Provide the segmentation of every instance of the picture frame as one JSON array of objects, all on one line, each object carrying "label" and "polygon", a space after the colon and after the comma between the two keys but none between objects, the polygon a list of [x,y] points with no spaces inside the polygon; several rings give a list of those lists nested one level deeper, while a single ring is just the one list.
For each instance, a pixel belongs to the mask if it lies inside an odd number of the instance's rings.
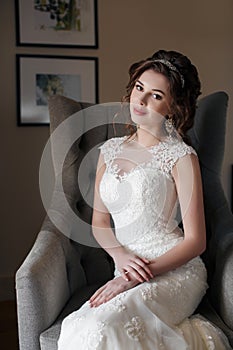
[{"label": "picture frame", "polygon": [[64,56],[39,55],[23,54],[16,54],[17,91],[17,126],[34,126],[49,125],[49,114],[47,102],[48,97],[55,94],[59,94],[81,102],[98,103],[98,57]]},{"label": "picture frame", "polygon": [[48,0],[15,0],[16,37],[16,46],[34,46],[57,47],[78,47],[76,48],[94,49],[98,48],[98,34],[97,11],[97,0],[66,0],[60,1],[56,0],[52,2]]}]

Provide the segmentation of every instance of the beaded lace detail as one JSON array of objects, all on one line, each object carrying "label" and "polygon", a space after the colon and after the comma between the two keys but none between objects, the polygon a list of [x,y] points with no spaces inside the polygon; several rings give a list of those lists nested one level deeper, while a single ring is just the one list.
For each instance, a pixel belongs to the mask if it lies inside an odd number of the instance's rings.
[{"label": "beaded lace detail", "polygon": [[85,349],[90,350],[97,350],[101,349],[101,344],[104,338],[103,331],[105,327],[106,326],[104,322],[97,322],[96,327],[96,328],[91,330],[87,329],[86,331],[82,333],[81,338],[82,344],[85,345]]},{"label": "beaded lace detail", "polygon": [[111,173],[116,176],[120,180],[125,179],[129,174],[135,170],[145,167],[154,167],[154,169],[159,170],[163,173],[171,176],[171,172],[172,168],[175,164],[179,158],[192,153],[197,155],[196,151],[190,146],[186,144],[182,141],[175,139],[169,139],[169,137],[155,145],[150,147],[146,148],[148,152],[152,153],[153,157],[150,161],[141,162],[129,172],[123,172],[123,176],[119,174],[120,170],[118,163],[114,163],[116,157],[122,154],[123,146],[123,142],[127,139],[127,135],[122,137],[118,137],[112,138],[108,140],[102,145],[98,147],[101,151],[104,156],[106,167],[106,171]]},{"label": "beaded lace detail", "polygon": [[124,325],[124,327],[129,338],[133,340],[138,341],[144,338],[145,336],[145,330],[144,326],[143,321],[139,316],[135,316],[128,322]]}]

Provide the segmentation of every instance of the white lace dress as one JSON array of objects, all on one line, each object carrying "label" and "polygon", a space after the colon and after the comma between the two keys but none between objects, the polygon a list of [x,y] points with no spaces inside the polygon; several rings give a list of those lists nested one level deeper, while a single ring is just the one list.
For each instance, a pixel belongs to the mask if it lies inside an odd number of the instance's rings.
[{"label": "white lace dress", "polygon": [[[195,350],[214,349],[219,350],[230,349],[227,339],[221,331],[199,315],[191,316],[200,302],[208,287],[206,280],[206,269],[200,257],[196,257],[184,265],[124,292],[96,308],[91,308],[88,301],[78,310],[74,312],[64,319],[58,344],[58,350],[119,350],[123,349],[132,350],[154,350],[158,349],[175,350],[182,350],[186,349]],[[99,191],[103,202],[111,214],[114,221],[116,237],[120,243],[140,256],[152,259],[161,255],[183,240],[183,231],[178,227],[177,212],[177,196],[174,181],[171,174],[172,168],[179,158],[191,153],[197,154],[194,149],[182,141],[166,139],[155,146],[148,148],[144,151],[133,152],[125,142],[127,136],[110,138],[100,148],[105,160],[106,169],[100,183]],[[115,277],[120,275],[115,268]],[[132,162],[133,154],[138,156]]]}]

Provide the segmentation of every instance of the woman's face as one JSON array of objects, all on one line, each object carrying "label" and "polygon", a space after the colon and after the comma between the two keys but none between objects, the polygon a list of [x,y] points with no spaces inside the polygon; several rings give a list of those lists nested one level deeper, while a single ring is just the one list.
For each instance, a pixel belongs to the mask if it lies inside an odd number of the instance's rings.
[{"label": "woman's face", "polygon": [[137,124],[144,125],[149,127],[158,126],[164,119],[164,117],[170,113],[171,98],[169,90],[169,81],[164,75],[153,70],[149,69],[144,72],[137,80],[133,89],[130,96],[130,111],[132,120]]}]

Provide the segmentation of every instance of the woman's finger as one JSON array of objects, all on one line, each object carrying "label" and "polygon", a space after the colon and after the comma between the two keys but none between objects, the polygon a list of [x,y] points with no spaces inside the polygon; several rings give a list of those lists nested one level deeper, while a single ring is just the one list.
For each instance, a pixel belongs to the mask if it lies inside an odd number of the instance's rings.
[{"label": "woman's finger", "polygon": [[147,264],[150,264],[150,260],[149,260],[145,258],[139,258]]},{"label": "woman's finger", "polygon": [[91,297],[89,300],[92,302],[100,295],[105,288],[105,284],[104,286],[100,287]]},{"label": "woman's finger", "polygon": [[140,282],[144,282],[145,281],[142,277],[138,272],[137,269],[136,269],[130,265],[127,266],[127,271],[136,279]]},{"label": "woman's finger", "polygon": [[99,295],[95,301],[94,300],[93,306],[96,307],[108,301],[113,298],[113,292],[112,291],[110,292],[104,293],[106,292],[104,292]]},{"label": "woman's finger", "polygon": [[129,276],[128,278],[129,271],[123,270],[121,272],[121,276],[127,281],[129,281]]},{"label": "woman's finger", "polygon": [[[132,262],[135,263],[139,265],[147,274],[148,276],[152,278],[154,277],[151,271],[150,272],[150,268],[146,265],[139,259],[136,260]],[[143,276],[145,276],[144,273]]]},{"label": "woman's finger", "polygon": [[98,305],[99,301],[103,298],[103,294],[102,293],[97,296],[96,297],[96,298],[91,301],[90,300],[91,306],[95,306]]},{"label": "woman's finger", "polygon": [[136,264],[137,263],[131,262],[130,266],[144,279],[142,280],[146,280],[149,281],[150,276],[151,278],[150,274],[150,270],[149,272],[145,271],[144,267],[141,266]]},{"label": "woman's finger", "polygon": [[103,303],[104,301],[105,303],[105,298],[107,298],[103,295],[105,294],[100,294],[102,295],[99,295],[93,303],[93,306],[97,306]]}]

